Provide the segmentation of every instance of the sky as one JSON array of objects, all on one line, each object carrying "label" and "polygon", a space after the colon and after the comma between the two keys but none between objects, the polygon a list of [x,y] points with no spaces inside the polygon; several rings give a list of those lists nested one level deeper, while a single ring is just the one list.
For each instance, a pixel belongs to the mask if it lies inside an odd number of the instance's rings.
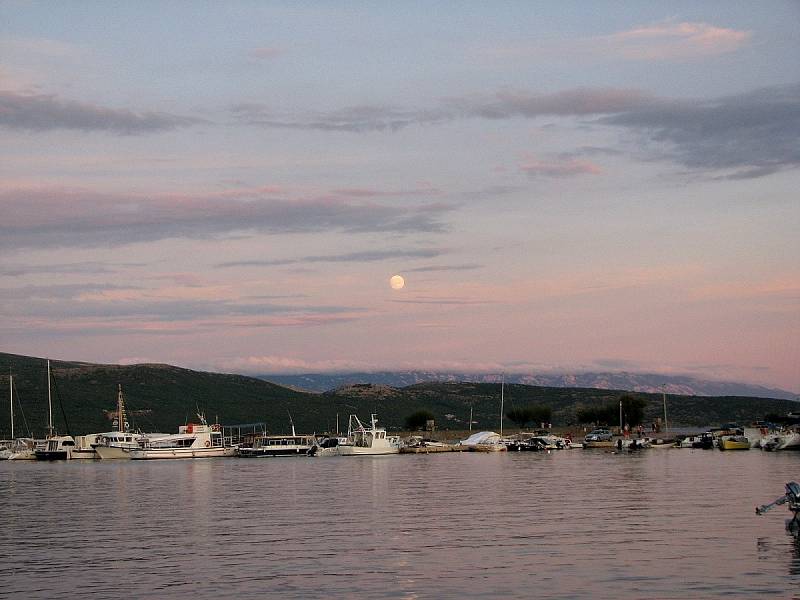
[{"label": "sky", "polygon": [[[100,363],[162,362],[197,369],[254,374],[360,370],[427,370],[544,373],[596,370],[682,374],[800,389],[800,2],[683,2],[168,2],[0,2],[0,351]],[[394,274],[404,277],[403,288],[389,285]]]}]

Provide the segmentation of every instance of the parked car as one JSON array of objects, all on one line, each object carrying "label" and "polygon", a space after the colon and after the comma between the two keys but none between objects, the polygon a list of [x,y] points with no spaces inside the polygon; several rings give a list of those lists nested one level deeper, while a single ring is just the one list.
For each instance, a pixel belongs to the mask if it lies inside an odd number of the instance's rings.
[{"label": "parked car", "polygon": [[586,434],[584,440],[588,442],[608,441],[612,441],[612,433],[607,429],[599,428],[593,430]]}]

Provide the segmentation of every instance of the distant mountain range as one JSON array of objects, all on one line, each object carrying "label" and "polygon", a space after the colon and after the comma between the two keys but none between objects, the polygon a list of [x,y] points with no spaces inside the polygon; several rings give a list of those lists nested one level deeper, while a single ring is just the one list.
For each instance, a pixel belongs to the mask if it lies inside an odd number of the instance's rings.
[{"label": "distant mountain range", "polygon": [[[788,391],[751,384],[704,380],[686,376],[620,372],[588,372],[572,374],[533,375],[507,373],[504,380],[508,383],[547,387],[570,388],[585,388],[632,391],[647,393],[662,393],[692,396],[729,396],[770,398],[790,400],[798,400],[798,395]],[[328,373],[284,375],[264,374],[256,377],[277,384],[314,392],[324,392],[355,383],[386,385],[397,388],[428,382],[459,382],[494,383],[499,381],[501,375],[482,373],[458,373],[418,371],[405,371],[397,372],[386,371],[380,372]]]},{"label": "distant mountain range", "polygon": [[[403,429],[406,417],[420,410],[432,412],[439,429],[464,430],[471,414],[476,427],[497,428],[501,387],[496,375],[414,373],[360,374],[291,377],[292,387],[336,388],[323,393],[303,391],[275,384],[276,377],[266,376],[271,381],[239,375],[194,371],[164,364],[109,365],[53,360],[51,364],[54,427],[61,432],[83,433],[109,431],[120,385],[123,391],[131,423],[147,431],[173,432],[178,425],[197,420],[195,413],[204,413],[210,421],[247,429],[264,422],[268,432],[283,433],[290,431],[292,421],[301,432],[335,431],[337,423],[344,428],[351,413],[365,418],[376,412],[381,423],[393,431]],[[507,374],[504,395],[506,410],[541,405],[552,409],[552,422],[559,426],[575,426],[578,408],[616,403],[631,385],[632,380],[600,379],[559,379],[556,386],[541,386],[542,378],[521,379]],[[48,419],[48,387],[46,359],[0,353],[0,439],[10,435],[10,375],[14,382],[15,419],[18,432],[43,435]],[[669,390],[666,397],[671,425],[698,427],[734,421],[744,423],[796,410],[797,403],[792,400],[738,395],[729,393],[743,388],[720,388],[722,396],[683,395]],[[653,375],[656,393],[632,392],[645,402],[645,422],[649,423],[665,414],[660,384],[676,385],[683,380]],[[392,385],[368,383],[369,379],[382,377],[384,382],[391,377]],[[771,390],[749,387],[744,392],[755,390],[766,396]],[[587,387],[598,383],[618,389]]]}]

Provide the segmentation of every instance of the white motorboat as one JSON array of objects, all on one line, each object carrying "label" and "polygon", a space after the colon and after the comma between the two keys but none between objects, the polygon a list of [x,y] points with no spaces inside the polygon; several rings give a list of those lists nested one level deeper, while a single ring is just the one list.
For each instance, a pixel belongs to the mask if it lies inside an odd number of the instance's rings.
[{"label": "white motorboat", "polygon": [[459,442],[459,445],[466,446],[469,451],[484,452],[506,451],[507,447],[500,435],[492,431],[481,431],[473,434],[466,439]]},{"label": "white motorboat", "polygon": [[399,454],[400,448],[399,436],[387,436],[386,428],[378,427],[375,413],[371,415],[370,427],[364,426],[356,415],[350,415],[348,429],[347,443],[337,445],[337,454],[341,456],[354,456]]},{"label": "white motorboat", "polygon": [[333,436],[331,437],[326,437],[315,442],[307,452],[307,456],[318,457],[325,457],[338,456],[338,446],[348,444],[348,438]]},{"label": "white motorboat", "polygon": [[202,415],[197,415],[202,422],[197,425],[192,423],[179,427],[179,433],[157,438],[146,438],[142,447],[130,450],[129,454],[131,459],[136,460],[167,459],[224,457],[235,456],[237,448],[226,445],[219,424],[208,425]]},{"label": "white motorboat", "polygon": [[800,450],[800,432],[797,427],[769,434],[761,441],[761,448],[768,451],[791,450]]},{"label": "white motorboat", "polygon": [[73,437],[68,435],[63,436],[51,435],[44,442],[36,447],[34,451],[36,460],[70,460],[72,457],[72,451],[75,445]]}]

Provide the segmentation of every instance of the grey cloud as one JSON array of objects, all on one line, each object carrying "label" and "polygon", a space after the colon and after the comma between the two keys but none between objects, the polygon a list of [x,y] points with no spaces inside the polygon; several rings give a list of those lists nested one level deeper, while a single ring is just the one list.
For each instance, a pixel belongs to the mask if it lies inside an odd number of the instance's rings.
[{"label": "grey cloud", "polygon": [[712,101],[677,101],[663,102],[603,118],[602,123],[624,127],[640,133],[646,141],[662,145],[666,142],[668,150],[656,152],[689,168],[704,170],[737,169],[728,178],[737,179],[761,177],[783,169],[800,166],[800,85],[768,88],[744,94],[716,99]]},{"label": "grey cloud", "polygon": [[311,113],[297,117],[276,115],[270,112],[264,104],[240,104],[232,108],[235,118],[240,122],[252,125],[260,125],[269,127],[295,129],[312,129],[328,131],[362,132],[387,130],[394,131],[414,124],[436,123],[454,117],[449,111],[441,109],[423,110],[406,110],[384,106],[372,106],[366,105],[350,107],[325,113]]},{"label": "grey cloud", "polygon": [[323,231],[412,233],[445,231],[441,216],[453,208],[442,203],[411,206],[390,206],[346,199],[315,198],[296,200],[267,197],[261,193],[256,199],[243,192],[242,198],[192,197],[140,197],[102,194],[90,191],[54,189],[50,190],[13,190],[0,193],[0,200],[10,216],[0,222],[0,248],[22,248],[36,246],[95,247],[173,238],[204,239],[241,233],[306,233]]},{"label": "grey cloud", "polygon": [[0,91],[0,126],[12,129],[31,131],[42,131],[64,129],[87,131],[106,131],[121,134],[138,134],[165,131],[198,123],[202,120],[157,112],[145,112],[137,113],[129,110],[108,108],[80,102],[61,100],[52,95],[32,94],[24,94],[8,91]]},{"label": "grey cloud", "polygon": [[[492,95],[477,95],[445,99],[429,110],[373,106],[350,107],[335,111],[280,118],[270,114],[264,105],[239,105],[233,112],[241,122],[269,127],[282,127],[359,132],[382,130],[395,130],[412,125],[433,124],[456,119],[476,118],[495,120],[516,118],[563,117],[581,117],[586,125],[595,124],[624,128],[638,134],[646,157],[667,160],[698,170],[735,170],[722,176],[733,179],[755,178],[800,165],[800,84],[762,89],[747,93],[709,100],[680,100],[656,97],[636,89],[582,88],[547,94],[537,94],[524,91],[502,91]],[[620,152],[614,149],[586,147],[570,155],[612,154]]]},{"label": "grey cloud", "polygon": [[434,265],[405,269],[402,271],[408,273],[415,272],[440,272],[461,271],[476,270],[484,267],[486,265],[476,264],[462,264],[458,265]]},{"label": "grey cloud", "polygon": [[147,263],[127,263],[117,264],[93,262],[86,262],[84,263],[72,263],[41,265],[0,266],[0,276],[13,277],[35,274],[107,274],[116,272],[116,268],[144,267]]},{"label": "grey cloud", "polygon": [[217,264],[216,266],[222,268],[249,266],[261,267],[266,266],[283,266],[296,264],[319,263],[358,262],[373,262],[396,259],[419,258],[432,258],[440,255],[443,251],[431,249],[424,249],[420,250],[382,250],[356,252],[334,255],[313,255],[297,258],[266,260],[252,260],[234,261]]},{"label": "grey cloud", "polygon": [[100,298],[87,299],[82,295],[123,288],[112,285],[77,285],[27,286],[16,288],[0,288],[5,305],[3,311],[7,316],[46,319],[55,319],[63,321],[71,319],[145,319],[174,322],[223,317],[249,317],[283,315],[308,315],[322,316],[364,312],[363,308],[350,306],[275,304],[268,302],[251,302],[223,300],[200,300],[182,299],[178,300],[150,299],[125,300],[116,298],[107,300]]}]

